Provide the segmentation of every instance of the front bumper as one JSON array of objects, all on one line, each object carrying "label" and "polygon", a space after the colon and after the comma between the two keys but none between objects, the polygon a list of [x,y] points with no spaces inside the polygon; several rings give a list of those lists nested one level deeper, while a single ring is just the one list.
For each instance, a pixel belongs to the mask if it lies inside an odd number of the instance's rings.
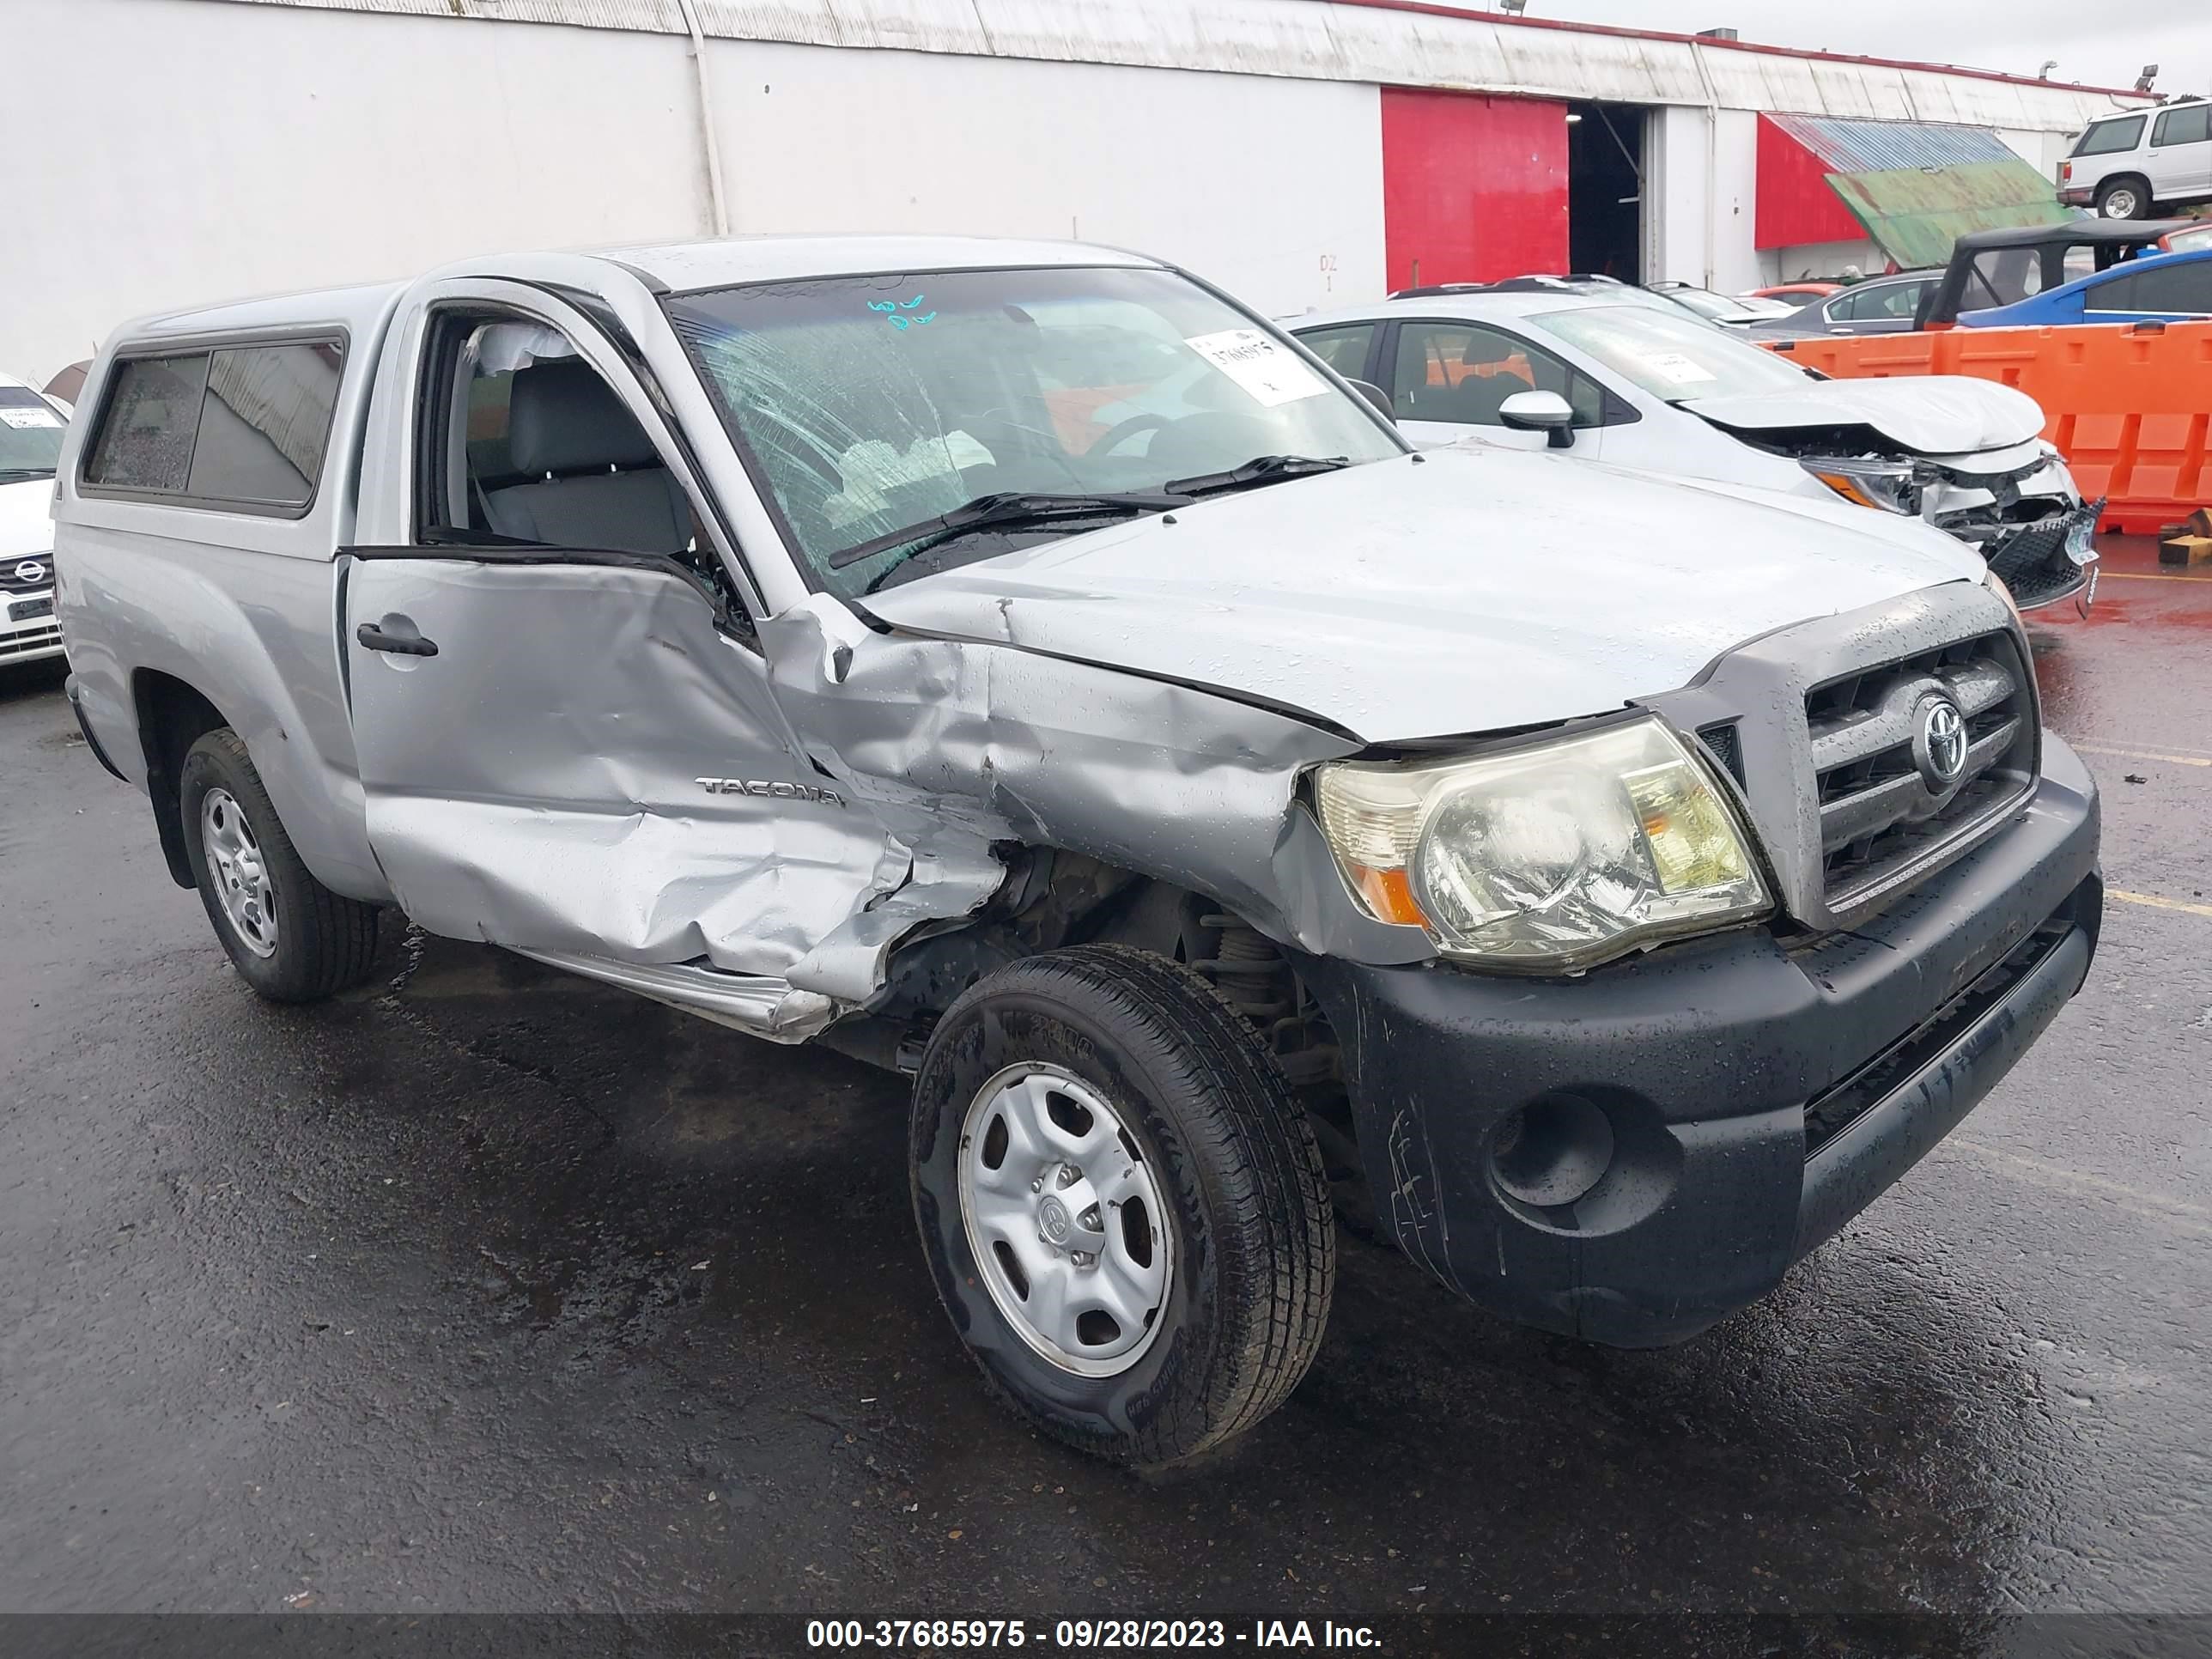
[{"label": "front bumper", "polygon": [[1981,544],[1991,571],[2003,580],[2023,614],[2050,606],[2075,597],[2085,615],[2094,597],[2099,556],[2093,539],[2106,503],[2102,500],[2083,504],[2007,532]]},{"label": "front bumper", "polygon": [[50,590],[39,592],[0,592],[0,666],[61,656],[64,647],[58,619],[54,611],[54,593]]},{"label": "front bumper", "polygon": [[[1342,1042],[1363,1154],[1381,1222],[1407,1255],[1468,1298],[1522,1322],[1620,1346],[1658,1346],[1682,1340],[1757,1298],[1913,1164],[1993,1088],[2080,987],[2094,953],[2101,914],[2095,788],[2071,751],[2047,737],[2044,781],[2007,830],[1858,928],[1793,949],[1764,929],[1673,946],[1568,981],[1499,979],[1443,967],[1381,968],[1314,958],[1298,964]],[[1530,1144],[1560,1125],[1565,1167],[1604,1172],[1561,1203],[1527,1181]]]}]

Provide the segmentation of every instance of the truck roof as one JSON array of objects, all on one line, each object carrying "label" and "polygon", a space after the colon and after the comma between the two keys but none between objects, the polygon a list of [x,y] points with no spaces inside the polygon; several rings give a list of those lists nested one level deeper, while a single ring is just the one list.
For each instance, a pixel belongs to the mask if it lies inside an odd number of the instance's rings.
[{"label": "truck roof", "polygon": [[[1125,250],[1070,241],[933,235],[847,235],[783,234],[622,246],[564,252],[513,252],[454,261],[424,275],[443,277],[511,277],[526,281],[556,265],[581,261],[618,267],[662,291],[691,291],[799,278],[935,270],[1109,265],[1141,268],[1158,262]],[[332,323],[368,329],[384,315],[410,280],[306,291],[157,313],[134,320],[121,333],[129,339]]]}]

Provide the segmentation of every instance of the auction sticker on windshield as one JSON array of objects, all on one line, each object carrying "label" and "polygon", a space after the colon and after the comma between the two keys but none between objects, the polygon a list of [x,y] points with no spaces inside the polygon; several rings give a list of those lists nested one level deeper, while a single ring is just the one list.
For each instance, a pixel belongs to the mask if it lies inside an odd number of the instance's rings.
[{"label": "auction sticker on windshield", "polygon": [[1305,364],[1268,337],[1255,330],[1236,328],[1187,338],[1186,343],[1226,375],[1258,404],[1271,407],[1323,392],[1327,386]]},{"label": "auction sticker on windshield", "polygon": [[58,427],[63,424],[59,416],[50,409],[13,406],[0,406],[0,422],[18,429]]},{"label": "auction sticker on windshield", "polygon": [[1711,371],[1680,351],[1641,354],[1644,363],[1653,372],[1678,385],[1688,385],[1711,382],[1717,378]]}]

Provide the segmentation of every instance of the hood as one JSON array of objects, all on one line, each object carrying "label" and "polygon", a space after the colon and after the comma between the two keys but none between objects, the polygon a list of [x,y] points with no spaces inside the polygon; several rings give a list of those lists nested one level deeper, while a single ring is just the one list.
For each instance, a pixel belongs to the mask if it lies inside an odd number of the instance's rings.
[{"label": "hood", "polygon": [[2018,446],[2038,437],[2045,424],[2044,413],[2033,398],[2013,387],[1960,375],[1808,381],[1802,389],[1778,394],[1687,400],[1680,406],[1732,433],[1769,436],[1794,430],[1864,426],[1909,451],[1929,456],[1958,455]]},{"label": "hood", "polygon": [[892,626],[1012,645],[1195,684],[1320,718],[1373,743],[1555,722],[1683,686],[1725,649],[1774,629],[1954,580],[1983,580],[1979,556],[1919,521],[1739,486],[1659,480],[1577,459],[1497,450],[1442,450],[1290,482],[1016,551],[888,589],[866,604]]},{"label": "hood", "polygon": [[53,546],[54,527],[51,516],[55,484],[48,478],[0,485],[0,558],[11,562],[34,553],[44,556]]}]

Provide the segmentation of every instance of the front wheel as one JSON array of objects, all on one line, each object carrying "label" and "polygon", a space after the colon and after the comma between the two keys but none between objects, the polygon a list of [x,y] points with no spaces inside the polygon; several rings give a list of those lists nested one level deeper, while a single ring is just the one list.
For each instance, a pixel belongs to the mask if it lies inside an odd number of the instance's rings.
[{"label": "front wheel", "polygon": [[1193,1458],[1248,1429],[1283,1402],[1310,1364],[1325,1327],[1334,1271],[1334,1240],[1327,1176],[1308,1121],[1256,1035],[1205,981],[1164,958],[1120,947],[1085,946],[1028,958],[981,981],[955,1004],[933,1032],[916,1083],[911,1150],[914,1200],[926,1252],[945,1306],[987,1374],[1024,1413],[1060,1440],[1121,1462],[1160,1467]]},{"label": "front wheel", "polygon": [[240,737],[228,726],[203,734],[187,752],[179,773],[180,805],[187,858],[210,921],[240,975],[262,996],[280,1002],[304,1002],[327,997],[365,981],[373,970],[379,914],[376,907],[343,897],[324,886],[308,872],[294,848]]}]

